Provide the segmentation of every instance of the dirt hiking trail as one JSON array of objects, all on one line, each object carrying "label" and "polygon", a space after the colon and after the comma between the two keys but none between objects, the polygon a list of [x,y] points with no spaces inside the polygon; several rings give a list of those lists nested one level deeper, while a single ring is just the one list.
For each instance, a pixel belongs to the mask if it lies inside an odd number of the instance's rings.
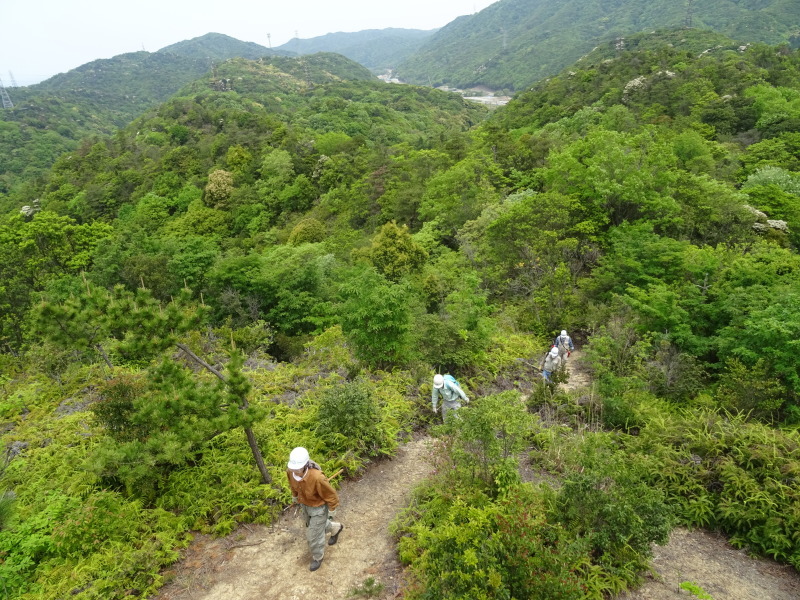
[{"label": "dirt hiking trail", "polygon": [[[406,505],[411,489],[431,473],[430,452],[431,438],[419,437],[400,447],[396,457],[371,465],[359,480],[344,481],[339,491],[341,502],[336,519],[346,525],[337,544],[328,547],[321,568],[315,572],[308,571],[310,559],[301,519],[290,508],[271,526],[247,525],[222,538],[199,535],[170,573],[173,578],[153,600],[344,600],[370,577],[384,586],[383,592],[370,597],[382,600],[402,599],[403,573],[388,527],[396,514]],[[674,530],[668,545],[654,548],[653,568],[640,589],[618,596],[618,600],[686,600],[696,597],[679,587],[685,582],[692,582],[716,600],[800,600],[800,575],[791,568],[768,560],[754,559],[728,545],[723,537],[709,532]],[[581,364],[581,352],[574,352],[567,365],[570,376],[566,389],[581,389],[591,385],[590,376]]]},{"label": "dirt hiking trail", "polygon": [[399,597],[402,580],[402,568],[396,556],[394,541],[388,533],[389,524],[406,503],[412,487],[431,473],[432,467],[428,461],[430,438],[420,437],[402,446],[394,458],[371,465],[361,479],[344,482],[339,491],[341,504],[335,518],[346,526],[334,546],[327,546],[322,566],[315,572],[309,572],[310,559],[302,519],[290,507],[272,526],[248,525],[223,538],[198,535],[176,570],[176,578],[155,597],[160,600],[309,600],[346,598],[350,592],[371,577],[385,586],[384,593],[376,597],[383,600]]}]

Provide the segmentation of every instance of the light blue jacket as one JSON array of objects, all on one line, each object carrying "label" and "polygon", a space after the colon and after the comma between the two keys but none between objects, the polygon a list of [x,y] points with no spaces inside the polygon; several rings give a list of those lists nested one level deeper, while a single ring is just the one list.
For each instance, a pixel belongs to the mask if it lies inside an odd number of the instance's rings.
[{"label": "light blue jacket", "polygon": [[463,399],[466,402],[468,402],[468,398],[460,387],[451,383],[446,379],[442,388],[433,387],[432,392],[432,406],[434,411],[437,411],[439,397],[450,407],[458,403],[459,398]]}]

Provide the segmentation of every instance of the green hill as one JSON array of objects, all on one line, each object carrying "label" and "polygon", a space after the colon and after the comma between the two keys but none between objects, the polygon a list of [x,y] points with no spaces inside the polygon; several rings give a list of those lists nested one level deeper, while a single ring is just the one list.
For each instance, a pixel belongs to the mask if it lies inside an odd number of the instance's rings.
[{"label": "green hill", "polygon": [[160,49],[157,53],[167,53],[194,59],[219,62],[236,57],[251,59],[256,59],[266,56],[285,53],[278,50],[268,48],[252,42],[244,42],[226,35],[217,33],[209,33],[202,36],[179,42]]},{"label": "green hill", "polygon": [[501,0],[475,15],[460,17],[437,32],[420,50],[398,66],[396,73],[402,80],[418,84],[449,85],[462,88],[480,85],[496,89],[519,90],[534,82],[556,73],[588,52],[600,41],[626,36],[639,32],[672,27],[691,27],[719,32],[739,42],[798,43],[798,24],[800,20],[800,4],[791,0],[721,0],[678,2],[666,0],[566,0],[559,2],[544,0]]},{"label": "green hill", "polygon": [[300,54],[309,54],[317,52],[334,52],[345,56],[376,72],[380,72],[393,68],[415,52],[433,35],[434,31],[389,28],[380,30],[367,30],[350,33],[339,32],[308,39],[294,38],[277,49]]},{"label": "green hill", "polygon": [[13,89],[14,108],[0,111],[0,207],[5,204],[3,198],[19,187],[29,184],[44,172],[60,154],[75,148],[81,139],[88,136],[105,135],[125,126],[148,109],[167,99],[185,85],[213,68],[215,62],[238,56],[257,57],[281,54],[251,43],[241,42],[227,36],[213,33],[167,47],[155,53],[141,52],[122,54],[109,59],[96,60],[32,86]]}]

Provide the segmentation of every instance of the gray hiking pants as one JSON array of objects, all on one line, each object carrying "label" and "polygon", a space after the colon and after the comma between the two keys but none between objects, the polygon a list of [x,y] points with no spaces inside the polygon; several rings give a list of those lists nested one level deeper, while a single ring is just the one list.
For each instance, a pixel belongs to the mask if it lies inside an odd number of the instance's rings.
[{"label": "gray hiking pants", "polygon": [[328,519],[328,506],[324,505],[317,507],[302,505],[306,526],[306,536],[313,560],[320,561],[323,559],[326,543],[326,533],[337,533],[341,528],[341,524]]},{"label": "gray hiking pants", "polygon": [[441,406],[442,410],[442,417],[444,422],[447,422],[448,418],[448,413],[452,412],[455,416],[455,411],[461,407],[461,403],[458,401],[447,401],[443,401]]}]

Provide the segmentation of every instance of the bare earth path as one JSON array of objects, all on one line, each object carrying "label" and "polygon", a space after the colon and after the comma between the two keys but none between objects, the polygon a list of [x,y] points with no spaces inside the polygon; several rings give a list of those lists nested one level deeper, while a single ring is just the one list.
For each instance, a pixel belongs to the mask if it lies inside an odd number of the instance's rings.
[{"label": "bare earth path", "polygon": [[270,527],[255,525],[240,528],[228,536],[217,539],[199,535],[177,568],[175,580],[163,588],[156,600],[306,600],[346,598],[351,591],[370,577],[386,586],[381,599],[396,598],[402,581],[402,573],[388,529],[389,523],[405,505],[412,487],[428,475],[432,468],[427,461],[430,438],[420,438],[405,444],[395,458],[372,465],[360,480],[345,482],[339,491],[341,503],[336,519],[346,525],[337,544],[328,547],[321,568],[313,573],[308,570],[310,559],[301,519],[294,516],[292,507]]},{"label": "bare earth path", "polygon": [[[370,577],[386,586],[378,600],[390,600],[402,597],[403,574],[388,527],[397,512],[405,507],[411,488],[433,470],[428,461],[430,438],[420,438],[405,444],[394,459],[382,461],[370,467],[361,479],[344,483],[340,491],[341,505],[336,518],[346,525],[337,545],[328,548],[321,568],[314,573],[308,572],[309,556],[301,522],[290,509],[271,527],[254,525],[241,527],[229,536],[216,539],[199,534],[173,573],[174,579],[152,600],[341,600]],[[654,549],[653,571],[640,589],[618,596],[617,600],[688,600],[694,596],[680,588],[681,583],[690,582],[699,586],[715,600],[800,600],[800,573],[769,560],[754,559],[728,545],[722,537],[712,533],[677,529],[668,544]],[[587,388],[592,379],[581,365],[581,353],[576,351],[568,362],[570,389]]]}]

